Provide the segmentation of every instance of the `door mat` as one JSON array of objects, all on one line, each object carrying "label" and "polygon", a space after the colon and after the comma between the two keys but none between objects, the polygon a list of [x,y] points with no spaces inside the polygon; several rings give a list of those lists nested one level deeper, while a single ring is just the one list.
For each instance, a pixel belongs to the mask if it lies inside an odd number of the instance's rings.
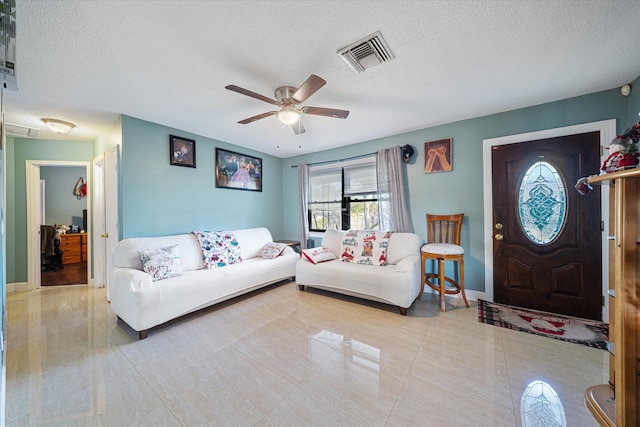
[{"label": "door mat", "polygon": [[544,312],[490,302],[478,299],[478,321],[483,323],[566,341],[605,350],[608,341],[609,327],[607,323]]}]

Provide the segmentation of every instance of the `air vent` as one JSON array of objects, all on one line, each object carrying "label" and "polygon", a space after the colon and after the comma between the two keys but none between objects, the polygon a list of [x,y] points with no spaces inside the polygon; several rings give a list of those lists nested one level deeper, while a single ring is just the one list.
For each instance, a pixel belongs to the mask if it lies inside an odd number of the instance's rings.
[{"label": "air vent", "polygon": [[346,47],[339,50],[338,53],[347,64],[357,73],[361,73],[370,68],[380,64],[391,60],[395,58],[381,34],[379,30],[377,32]]},{"label": "air vent", "polygon": [[30,138],[36,138],[38,134],[39,130],[37,129],[15,124],[5,123],[4,127],[5,131],[8,136]]}]

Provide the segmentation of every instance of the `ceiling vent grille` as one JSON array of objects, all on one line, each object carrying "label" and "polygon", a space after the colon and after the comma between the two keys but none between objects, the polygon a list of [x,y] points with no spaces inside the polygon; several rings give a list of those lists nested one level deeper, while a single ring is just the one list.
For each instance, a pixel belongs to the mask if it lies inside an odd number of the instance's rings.
[{"label": "ceiling vent grille", "polygon": [[30,138],[36,138],[40,130],[33,128],[29,127],[5,122],[4,127],[5,131],[8,136]]},{"label": "ceiling vent grille", "polygon": [[357,73],[361,73],[370,68],[385,62],[392,60],[396,57],[389,48],[386,42],[379,31],[346,47],[339,50],[338,53],[347,64]]}]

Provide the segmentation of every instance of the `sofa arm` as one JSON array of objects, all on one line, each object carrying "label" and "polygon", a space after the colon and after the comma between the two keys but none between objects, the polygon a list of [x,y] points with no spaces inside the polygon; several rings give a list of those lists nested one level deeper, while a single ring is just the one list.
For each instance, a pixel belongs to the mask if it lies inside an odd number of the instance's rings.
[{"label": "sofa arm", "polygon": [[419,264],[421,259],[420,255],[413,254],[403,257],[395,266],[395,271],[399,273],[404,273],[416,270],[416,265],[419,272],[420,270],[420,266]]},{"label": "sofa arm", "polygon": [[121,286],[128,286],[130,292],[135,292],[143,288],[155,286],[150,275],[142,271],[132,268],[113,268],[111,271],[110,280],[110,284],[120,287]]}]

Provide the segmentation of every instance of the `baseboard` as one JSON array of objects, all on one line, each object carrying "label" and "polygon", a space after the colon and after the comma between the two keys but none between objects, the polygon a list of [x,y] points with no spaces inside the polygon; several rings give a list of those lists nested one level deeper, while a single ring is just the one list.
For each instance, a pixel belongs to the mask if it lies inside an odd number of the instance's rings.
[{"label": "baseboard", "polygon": [[29,290],[29,286],[28,282],[17,282],[15,283],[7,283],[6,286],[6,293],[19,292],[24,292]]},{"label": "baseboard", "polygon": [[[465,294],[468,301],[476,301],[480,299],[486,300],[485,292],[478,291],[465,289]],[[427,286],[425,286],[424,293],[438,294],[438,292]],[[451,295],[447,294],[447,297],[452,298],[462,298],[461,293]]]}]

